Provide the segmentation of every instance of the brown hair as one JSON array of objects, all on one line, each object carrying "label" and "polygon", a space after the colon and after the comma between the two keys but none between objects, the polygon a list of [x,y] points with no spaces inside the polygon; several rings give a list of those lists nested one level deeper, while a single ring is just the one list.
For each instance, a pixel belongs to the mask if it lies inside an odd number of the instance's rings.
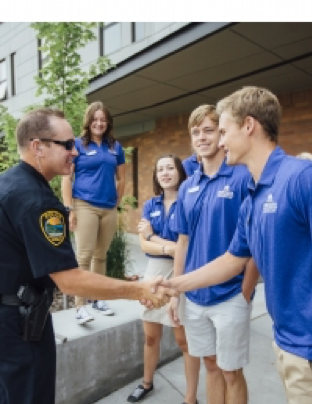
[{"label": "brown hair", "polygon": [[248,86],[250,87],[245,87],[235,92],[221,100],[217,103],[217,112],[220,116],[222,112],[226,111],[230,113],[237,123],[237,124],[241,126],[247,116],[255,118],[261,125],[264,131],[272,142],[277,142],[279,128],[281,117],[281,106],[276,96],[267,89],[263,88]]},{"label": "brown hair", "polygon": [[196,108],[191,114],[189,118],[188,125],[188,129],[190,133],[192,127],[195,126],[199,126],[207,116],[217,125],[218,125],[219,121],[219,117],[217,113],[216,112],[216,107],[213,105],[204,104]]},{"label": "brown hair", "polygon": [[113,118],[108,110],[101,101],[97,101],[90,104],[87,108],[85,112],[83,123],[83,131],[81,135],[82,140],[85,147],[90,143],[91,139],[91,135],[90,126],[94,118],[95,111],[101,110],[105,115],[107,122],[107,129],[103,135],[103,140],[107,141],[109,147],[112,148],[116,141],[113,135]]},{"label": "brown hair", "polygon": [[41,108],[29,112],[24,115],[20,120],[17,126],[16,131],[16,140],[19,148],[21,149],[25,148],[29,140],[33,138],[37,138],[41,139],[54,137],[56,135],[54,131],[53,125],[51,125],[51,118],[56,118],[65,119],[63,112],[57,109],[47,108]]},{"label": "brown hair", "polygon": [[177,186],[178,190],[181,184],[187,177],[185,170],[179,157],[176,156],[171,154],[167,154],[169,155],[164,155],[158,158],[155,164],[153,172],[153,186],[154,194],[156,195],[160,195],[163,193],[163,189],[160,185],[157,178],[157,165],[159,161],[163,158],[171,158],[174,162],[175,168],[177,169],[179,176],[179,180]]}]

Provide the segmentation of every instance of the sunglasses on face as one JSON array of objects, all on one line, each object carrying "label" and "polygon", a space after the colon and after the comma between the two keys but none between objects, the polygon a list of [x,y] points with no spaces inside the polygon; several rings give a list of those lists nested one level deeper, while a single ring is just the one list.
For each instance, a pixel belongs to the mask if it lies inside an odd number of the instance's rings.
[{"label": "sunglasses on face", "polygon": [[[41,141],[52,142],[59,145],[63,146],[67,151],[71,151],[74,148],[75,144],[75,140],[73,139],[65,140],[65,141],[50,139],[43,138],[39,138],[37,139]],[[30,139],[31,141],[35,139]]]}]

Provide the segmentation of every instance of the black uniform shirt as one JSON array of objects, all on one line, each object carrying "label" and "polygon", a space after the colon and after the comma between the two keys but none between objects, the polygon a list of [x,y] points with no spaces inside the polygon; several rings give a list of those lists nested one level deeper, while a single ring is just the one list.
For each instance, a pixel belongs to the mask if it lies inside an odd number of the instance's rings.
[{"label": "black uniform shirt", "polygon": [[28,284],[34,286],[37,290],[41,290],[45,287],[54,287],[54,283],[48,274],[78,267],[74,252],[70,242],[67,211],[54,194],[45,178],[31,166],[23,161],[0,176],[0,294],[15,294],[21,285]]}]

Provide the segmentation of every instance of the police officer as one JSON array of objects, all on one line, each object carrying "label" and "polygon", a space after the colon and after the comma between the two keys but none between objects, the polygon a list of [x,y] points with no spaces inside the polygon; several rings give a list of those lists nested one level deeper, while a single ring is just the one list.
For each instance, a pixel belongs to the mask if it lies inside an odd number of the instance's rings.
[{"label": "police officer", "polygon": [[0,404],[53,404],[55,400],[56,349],[51,317],[48,312],[55,284],[64,294],[73,294],[98,299],[113,299],[122,298],[138,300],[144,298],[156,307],[161,307],[174,292],[163,288],[159,293],[151,294],[152,282],[129,283],[109,278],[80,269],[71,246],[68,229],[68,215],[66,209],[54,195],[48,182],[57,175],[65,175],[69,174],[73,158],[77,155],[72,129],[61,111],[50,109],[39,109],[26,114],[19,122],[16,133],[21,162],[1,175],[0,180],[0,355]]}]

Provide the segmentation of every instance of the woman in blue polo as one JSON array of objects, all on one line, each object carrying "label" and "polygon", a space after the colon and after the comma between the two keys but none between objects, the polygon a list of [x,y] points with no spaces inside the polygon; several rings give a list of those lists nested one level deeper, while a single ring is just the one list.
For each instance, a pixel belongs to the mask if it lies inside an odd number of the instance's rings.
[{"label": "woman in blue polo", "polygon": [[[172,231],[171,226],[175,212],[177,194],[179,186],[186,178],[186,174],[180,159],[172,154],[158,158],[153,173],[153,185],[155,196],[144,204],[142,218],[138,226],[141,248],[149,258],[147,268],[144,277],[146,279],[159,275],[168,278],[173,274],[173,260],[178,234]],[[166,307],[159,309],[143,310],[142,316],[145,339],[144,350],[144,374],[143,381],[126,400],[132,404],[140,401],[153,390],[153,377],[159,358],[160,342],[162,334],[163,325],[172,326],[169,317],[166,312]],[[197,402],[196,397],[198,377],[199,362],[188,355],[186,338],[183,327],[174,328],[176,341],[183,351],[186,368],[187,390],[184,403],[193,404]]]},{"label": "woman in blue polo", "polygon": [[[64,177],[62,183],[63,202],[70,212],[69,217],[70,229],[74,231],[77,250],[77,260],[81,268],[105,275],[106,271],[106,256],[116,228],[117,207],[123,195],[125,183],[125,157],[122,147],[113,137],[113,119],[106,107],[100,102],[94,102],[88,106],[84,119],[82,137],[75,139],[75,146],[79,154],[74,160],[72,170],[75,179],[72,184],[72,176]],[[94,319],[85,307],[86,301],[83,297],[76,296],[75,301],[77,309],[76,319],[80,325]],[[114,314],[105,301],[94,301],[92,307],[104,315],[110,315]]]}]

